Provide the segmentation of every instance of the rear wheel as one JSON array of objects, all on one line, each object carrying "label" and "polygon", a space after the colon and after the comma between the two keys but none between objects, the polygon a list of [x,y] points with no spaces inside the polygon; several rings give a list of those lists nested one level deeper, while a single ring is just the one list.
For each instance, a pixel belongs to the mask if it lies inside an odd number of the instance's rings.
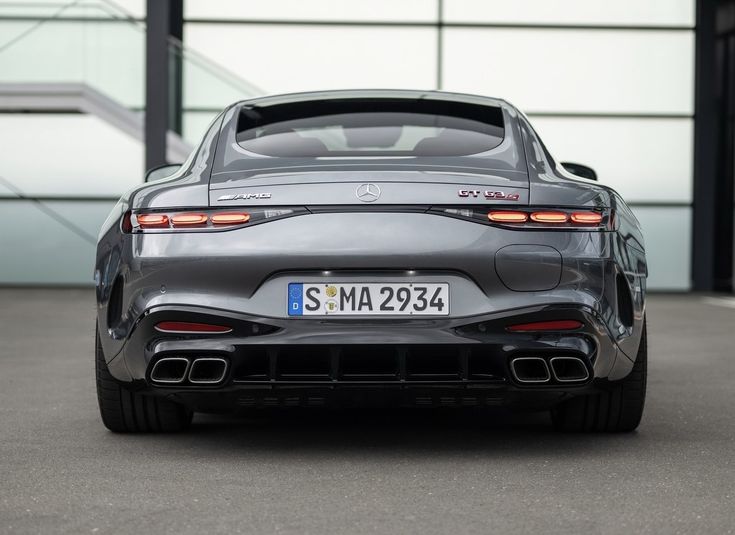
[{"label": "rear wheel", "polygon": [[183,430],[189,427],[193,414],[183,406],[166,399],[146,395],[123,388],[112,376],[109,371],[106,363],[101,345],[98,329],[95,327],[95,361],[97,394],[102,421],[110,431],[122,433],[145,432],[174,432]]},{"label": "rear wheel", "polygon": [[638,427],[643,413],[646,390],[647,374],[647,336],[645,319],[637,356],[632,370],[626,378],[612,383],[602,392],[573,398],[560,404],[551,411],[554,426],[557,430],[576,432],[584,431],[591,432],[630,432]]}]

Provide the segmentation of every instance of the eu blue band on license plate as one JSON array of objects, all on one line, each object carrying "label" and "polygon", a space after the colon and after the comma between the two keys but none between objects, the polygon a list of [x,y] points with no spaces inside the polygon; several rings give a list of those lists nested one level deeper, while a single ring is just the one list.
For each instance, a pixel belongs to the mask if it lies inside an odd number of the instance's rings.
[{"label": "eu blue band on license plate", "polygon": [[299,316],[303,315],[303,283],[289,283],[288,288],[288,316]]}]

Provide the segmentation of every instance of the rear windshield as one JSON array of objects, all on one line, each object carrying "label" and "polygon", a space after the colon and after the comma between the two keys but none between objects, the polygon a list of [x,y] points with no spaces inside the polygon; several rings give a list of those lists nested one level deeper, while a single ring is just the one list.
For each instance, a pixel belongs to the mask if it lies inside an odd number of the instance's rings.
[{"label": "rear windshield", "polygon": [[436,100],[384,99],[339,99],[281,104],[262,107],[244,107],[238,121],[237,142],[246,150],[263,155],[279,157],[412,156],[460,156],[477,154],[495,148],[502,142],[504,134],[503,114],[499,107]]}]

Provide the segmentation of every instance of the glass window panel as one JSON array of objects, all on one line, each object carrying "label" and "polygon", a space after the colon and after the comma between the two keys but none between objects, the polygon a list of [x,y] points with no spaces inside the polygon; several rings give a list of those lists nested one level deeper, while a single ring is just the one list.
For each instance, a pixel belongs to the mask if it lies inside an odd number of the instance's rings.
[{"label": "glass window panel", "polygon": [[169,50],[181,62],[183,74],[183,86],[182,91],[184,108],[190,108],[221,109],[236,101],[264,94],[263,90],[257,87],[230,70],[215,63],[207,57],[193,51],[190,46],[183,49],[172,45]]},{"label": "glass window panel", "polygon": [[[135,17],[141,18],[145,18],[146,14],[146,0],[114,0],[115,6],[121,8],[126,13]],[[187,4],[193,0],[185,0],[184,4]]]},{"label": "glass window panel", "polygon": [[653,26],[678,25],[693,26],[695,22],[695,0],[513,0],[444,0],[444,17],[447,22],[533,24],[565,24],[610,25],[643,25]]},{"label": "glass window panel", "polygon": [[692,202],[693,120],[687,119],[530,117],[531,122],[556,160],[586,164],[597,171],[599,181],[614,188],[628,201]]},{"label": "glass window panel", "polygon": [[437,0],[285,0],[272,0],[257,2],[244,2],[240,0],[219,0],[215,2],[208,0],[185,0],[184,5],[186,18],[267,20],[317,20],[358,21],[435,21],[437,17]]},{"label": "glass window panel", "polygon": [[192,145],[198,144],[201,140],[211,122],[220,111],[183,111],[183,136],[186,141]]},{"label": "glass window panel", "polygon": [[527,112],[586,112],[691,114],[693,110],[693,69],[694,33],[689,31],[511,29],[447,28],[445,34],[443,83],[446,89],[483,94],[506,98]]},{"label": "glass window panel", "polygon": [[9,180],[28,195],[49,196],[57,195],[102,196],[117,196],[143,181],[143,147],[141,142],[116,129],[100,119],[91,115],[73,114],[0,114],[0,147],[4,147],[2,159],[2,176]]},{"label": "glass window panel", "polygon": [[79,82],[83,81],[84,29],[85,22],[47,22],[39,26],[29,24],[25,21],[0,20],[0,44],[7,45],[0,54],[0,70],[3,82]]},{"label": "glass window panel", "polygon": [[256,110],[243,110],[238,121],[237,142],[248,151],[259,154],[278,157],[367,156],[413,156],[420,157],[443,156],[466,156],[487,152],[501,144],[504,138],[503,112],[500,107],[479,106],[471,104],[434,101],[430,99],[400,103],[387,99],[367,98],[363,100],[326,102],[313,101],[266,106]]},{"label": "glass window panel", "polygon": [[114,4],[108,0],[58,0],[54,1],[44,0],[4,0],[0,5],[0,20],[4,17],[66,18],[91,17],[106,17],[123,15],[119,7],[125,8],[124,14],[136,14],[145,11],[145,0],[115,0]]},{"label": "glass window panel", "polygon": [[[30,32],[22,34],[29,27],[26,21],[0,20],[0,45],[10,43],[0,54],[0,70],[3,82],[22,83],[84,83],[108,97],[127,107],[142,107],[144,102],[144,31],[140,25],[126,21],[51,21],[37,26]],[[8,36],[20,37],[14,41]]]},{"label": "glass window panel", "polygon": [[143,27],[129,22],[86,22],[84,28],[84,54],[83,77],[84,82],[126,107],[143,108],[145,104],[145,35]]},{"label": "glass window panel", "polygon": [[[436,73],[436,31],[430,28],[291,26],[187,23],[185,27],[185,43],[269,94],[273,93],[340,88],[434,88]],[[208,106],[205,92],[201,90],[195,106]]]},{"label": "glass window panel", "polygon": [[648,286],[649,290],[689,290],[691,286],[691,207],[638,207],[632,206],[633,211],[643,227],[648,265],[649,269]]},{"label": "glass window panel", "polygon": [[[0,233],[0,278],[0,284],[93,284],[95,245],[62,225],[31,202],[0,200],[0,227],[13,228],[13,232]],[[70,202],[55,201],[46,204],[96,239],[100,228],[115,202]],[[22,219],[23,225],[17,225]]]}]

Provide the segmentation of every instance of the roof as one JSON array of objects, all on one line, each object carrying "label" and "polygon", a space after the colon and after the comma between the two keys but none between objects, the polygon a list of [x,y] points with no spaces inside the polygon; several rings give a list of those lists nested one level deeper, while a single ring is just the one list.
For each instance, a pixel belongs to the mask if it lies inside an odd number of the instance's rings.
[{"label": "roof", "polygon": [[488,106],[504,107],[509,105],[505,100],[485,96],[441,91],[427,90],[372,89],[352,89],[350,90],[331,90],[271,95],[244,100],[237,103],[243,105],[267,106],[288,103],[327,99],[359,99],[382,98],[425,99],[455,101]]}]

